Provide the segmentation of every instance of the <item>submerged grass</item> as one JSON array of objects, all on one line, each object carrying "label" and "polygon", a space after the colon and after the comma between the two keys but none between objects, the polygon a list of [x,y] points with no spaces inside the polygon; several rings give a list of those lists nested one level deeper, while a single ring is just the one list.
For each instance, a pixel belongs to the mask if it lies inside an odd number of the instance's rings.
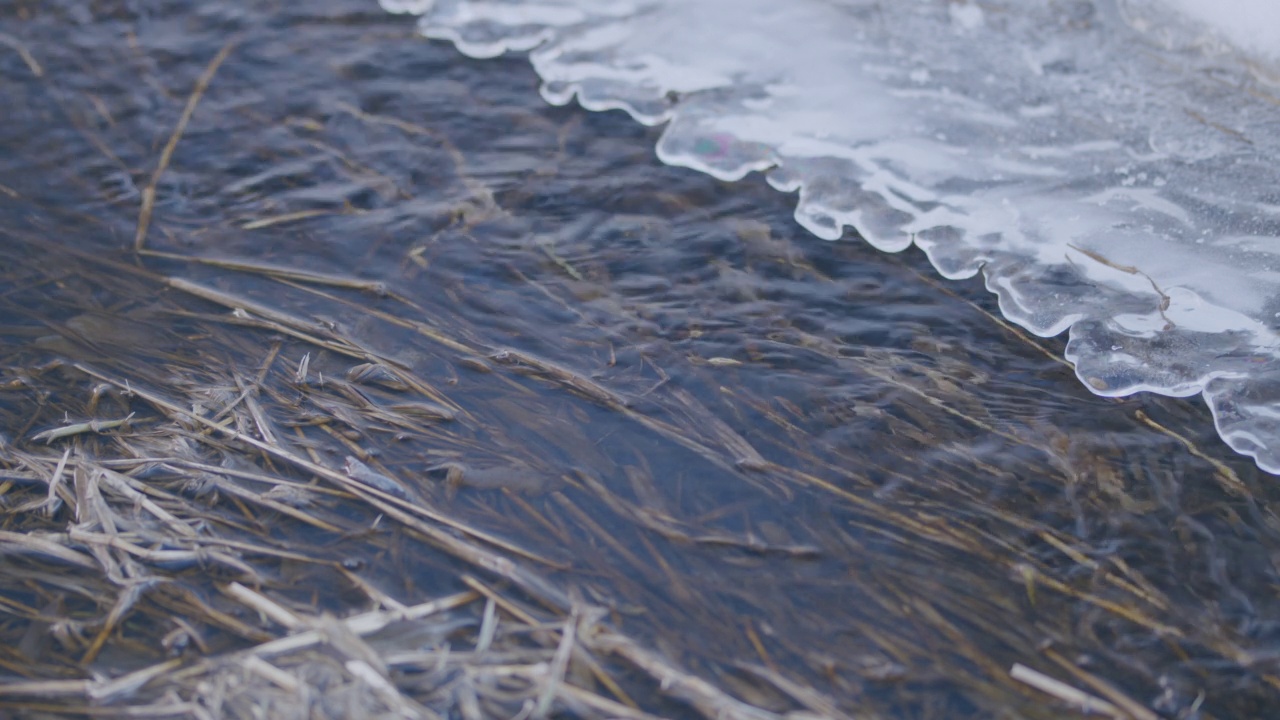
[{"label": "submerged grass", "polygon": [[[153,123],[159,151],[112,123],[67,122],[87,154],[114,166],[134,151],[142,192],[108,196],[90,172],[56,180],[83,204],[50,202],[35,182],[6,187],[0,292],[0,714],[121,717],[724,718],[729,720],[1104,716],[1137,719],[1265,716],[1280,691],[1272,631],[1280,531],[1269,480],[1197,443],[1194,418],[1174,402],[1077,398],[1091,415],[1071,427],[1048,398],[1073,385],[1053,348],[1006,326],[977,295],[921,281],[918,262],[885,260],[866,273],[861,249],[792,243],[786,211],[767,190],[737,192],[770,211],[729,206],[715,181],[669,173],[616,195],[594,179],[647,139],[625,136],[594,156],[587,147],[602,130],[572,112],[472,102],[466,120],[419,121],[442,106],[399,108],[382,97],[318,108],[226,102],[266,69],[239,55],[284,38],[260,29],[209,49],[192,41],[191,88],[151,97],[180,114]],[[400,42],[400,53],[441,53],[381,26],[391,20],[342,14],[300,20],[288,41],[317,57],[286,62],[298,85],[336,83],[328,58]],[[30,96],[72,119],[89,114],[98,95],[61,92],[68,61],[34,40],[18,46]],[[900,310],[909,338],[849,328],[849,316],[892,302],[894,282],[927,289]],[[529,146],[522,154],[452,139],[473,124],[496,123]],[[961,321],[926,324],[916,309],[958,293],[972,306]],[[209,177],[207,197],[162,183],[185,162]],[[325,169],[249,192],[319,152]],[[306,207],[335,188],[381,200]],[[427,154],[434,175],[418,177],[396,154]],[[193,132],[208,125],[240,127],[230,142]],[[554,195],[596,194],[570,213]],[[92,238],[133,237],[128,250]]]},{"label": "submerged grass", "polygon": [[[779,415],[773,419],[800,463],[774,462],[686,390],[670,389],[665,420],[638,410],[639,401],[569,368],[520,352],[481,345],[448,327],[415,333],[439,353],[463,355],[489,381],[530,408],[568,398],[604,409],[740,479],[745,490],[780,501],[805,491],[847,507],[855,519],[833,536],[795,542],[784,528],[736,533],[674,514],[651,470],[628,464],[625,489],[588,470],[548,471],[545,454],[503,436],[503,428],[407,364],[319,319],[322,302],[415,330],[421,317],[401,299],[368,294],[357,282],[340,298],[309,286],[312,279],[238,262],[233,271],[272,278],[297,311],[41,241],[11,271],[3,301],[35,342],[65,358],[30,366],[31,345],[11,345],[4,382],[6,427],[19,429],[2,450],[4,608],[8,640],[0,664],[15,677],[0,686],[3,707],[90,714],[309,717],[545,716],[552,707],[583,717],[644,717],[671,711],[658,697],[666,696],[707,717],[766,718],[801,710],[827,717],[893,717],[895,700],[881,699],[814,688],[793,659],[815,654],[771,632],[770,651],[753,622],[741,628],[752,652],[730,654],[709,679],[682,667],[610,623],[610,613],[659,613],[647,621],[663,626],[661,604],[688,604],[681,614],[717,613],[716,580],[691,574],[665,555],[701,547],[804,562],[834,552],[875,553],[865,544],[878,536],[925,553],[963,577],[936,589],[929,578],[874,575],[855,594],[904,627],[861,628],[875,652],[823,648],[830,674],[851,673],[872,684],[906,682],[925,659],[945,664],[947,678],[1027,717],[1041,716],[1024,686],[1057,698],[1042,714],[1057,717],[1063,706],[1123,718],[1157,718],[1144,704],[1047,644],[1038,651],[1043,670],[991,657],[986,640],[1010,633],[1009,619],[1066,599],[1150,632],[1174,648],[1192,641],[1245,669],[1259,661],[1228,632],[1187,623],[1165,595],[1122,561],[1091,558],[1062,530],[973,496],[972,479],[934,475],[930,485],[970,496],[970,504],[949,509],[885,501],[822,456],[821,442]],[[963,421],[1022,445],[1024,440],[964,408],[981,404],[957,385],[939,393],[940,376],[920,383],[905,357],[859,357],[864,369],[950,422]],[[498,534],[453,513],[458,491],[470,487],[498,492],[466,513],[500,519]],[[425,442],[438,462],[398,468],[396,445]],[[410,577],[433,576],[434,593],[393,578],[387,554],[417,566]],[[593,597],[559,571],[575,566],[613,590]],[[324,352],[357,364],[326,377],[308,359]],[[143,322],[102,312],[161,297]],[[810,615],[803,598],[770,597],[771,611]],[[1024,543],[1036,538],[1071,562],[1048,562]],[[46,253],[78,259],[44,279]],[[479,469],[460,459],[478,448],[499,464]],[[768,400],[734,388],[738,407],[768,407]],[[624,534],[603,525],[602,510],[641,532]],[[554,557],[521,538],[550,538]],[[85,678],[79,667],[130,671]],[[64,322],[34,309],[55,307],[72,317]],[[658,607],[648,586],[670,588]],[[360,604],[374,609],[336,619]]]},{"label": "submerged grass", "polygon": [[[69,343],[67,355],[95,357],[12,369],[4,390],[34,396],[37,407],[8,407],[33,417],[93,417],[109,406],[150,408],[147,416],[65,423],[4,444],[3,461],[5,612],[25,626],[0,663],[21,679],[0,683],[0,707],[127,716],[327,717],[545,717],[553,706],[586,717],[650,717],[633,698],[668,694],[709,717],[764,718],[776,715],[742,703],[609,626],[606,611],[539,575],[557,564],[437,510],[421,478],[399,480],[366,448],[337,433],[326,443],[313,431],[362,427],[452,439],[448,423],[467,421],[441,412],[425,419],[406,404],[378,406],[342,377],[326,379],[281,363],[281,336],[262,332],[263,360],[253,373],[195,348],[158,358],[162,364],[139,374],[130,353],[102,353],[107,330],[31,317],[50,330],[45,343]],[[87,284],[125,296],[148,297],[164,286],[227,307],[225,319],[187,308],[181,295],[157,313],[175,318],[200,316],[200,345],[226,348],[243,342],[246,323],[363,361],[352,374],[366,381],[377,367],[379,385],[448,400],[413,372],[329,327],[186,282],[84,257]],[[469,590],[436,597],[394,597],[358,575],[372,557],[401,542]],[[363,595],[376,609],[337,620],[323,610],[328,583],[289,588],[279,586],[285,565],[299,565]],[[610,394],[576,373],[520,355],[520,362],[564,388],[629,412]],[[94,664],[109,643],[118,668],[153,662],[117,677],[62,679]],[[318,407],[355,396],[364,402],[324,417],[298,418],[303,401]],[[327,545],[303,539],[307,527],[346,539],[337,556]],[[518,489],[533,481],[516,466],[488,483]],[[558,503],[606,541],[611,536],[561,494]],[[471,470],[455,463],[441,486],[472,483]],[[647,687],[636,676],[617,681],[599,657],[657,683]],[[341,470],[321,458],[350,452],[363,456],[377,471],[348,456]],[[300,589],[313,595],[311,604],[266,594]],[[249,646],[217,653],[209,632],[227,635],[221,642]],[[492,587],[470,576],[479,571],[509,588]],[[727,537],[697,541],[765,547]]]}]

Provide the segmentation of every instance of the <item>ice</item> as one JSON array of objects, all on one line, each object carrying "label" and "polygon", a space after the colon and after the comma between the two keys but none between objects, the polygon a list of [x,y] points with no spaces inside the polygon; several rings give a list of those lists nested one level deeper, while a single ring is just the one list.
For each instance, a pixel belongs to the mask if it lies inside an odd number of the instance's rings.
[{"label": "ice", "polygon": [[1280,3],[1240,0],[986,0],[980,4],[947,0],[446,0],[387,2],[387,9],[420,13],[422,31],[478,58],[527,49],[548,101],[597,109],[622,108],[646,124],[668,123],[656,150],[661,160],[732,180],[759,170],[777,190],[798,193],[796,220],[821,238],[837,239],[850,227],[875,247],[892,252],[917,244],[946,278],[981,274],[1009,319],[1042,336],[1071,332],[1066,354],[1089,389],[1107,396],[1149,391],[1179,396],[1204,394],[1224,440],[1268,471],[1280,472],[1280,63]]},{"label": "ice", "polygon": [[1247,51],[1258,53],[1273,59],[1280,58],[1280,3],[1273,0],[1164,0],[1186,15],[1220,32],[1229,40]]}]

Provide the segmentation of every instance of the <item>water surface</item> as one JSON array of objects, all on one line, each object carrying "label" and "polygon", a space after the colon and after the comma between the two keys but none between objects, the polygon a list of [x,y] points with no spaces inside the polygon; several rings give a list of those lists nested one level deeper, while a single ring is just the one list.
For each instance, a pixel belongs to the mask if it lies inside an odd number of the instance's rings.
[{"label": "water surface", "polygon": [[697,0],[624,0],[602,3],[579,0],[388,0],[389,11],[421,13],[420,30],[478,58],[529,49],[546,100],[594,109],[622,108],[645,124],[667,123],[657,147],[662,160],[733,180],[757,170],[778,190],[797,193],[796,220],[820,238],[838,239],[847,228],[877,248],[893,252],[915,244],[946,278],[982,277],[1006,317],[1039,336],[1070,335],[1066,355],[1090,390],[1110,397],[1149,391],[1175,396],[1204,395],[1222,438],[1272,472],[1279,472],[1276,373],[1280,365],[1280,270],[1274,252],[1280,229],[1276,166],[1280,158],[1280,69],[1268,7],[1254,1],[1214,7],[1215,24],[1205,25],[1200,4],[1187,16],[1161,0],[877,3],[858,0]]},{"label": "water surface", "polygon": [[[145,8],[22,2],[5,9],[0,29],[27,53],[2,51],[0,162],[0,332],[5,378],[31,377],[51,359],[87,363],[187,402],[214,402],[256,375],[282,441],[338,470],[357,446],[409,496],[555,564],[536,567],[554,584],[608,610],[613,624],[702,678],[774,713],[801,709],[796,700],[764,687],[747,667],[770,667],[830,700],[842,714],[890,718],[1069,717],[1073,710],[1009,678],[1016,662],[1084,688],[1081,672],[1164,717],[1264,717],[1277,710],[1275,483],[1216,441],[1207,411],[1195,404],[1149,396],[1099,398],[1072,381],[1060,341],[1034,338],[1007,324],[977,282],[941,283],[918,250],[888,257],[860,243],[819,242],[794,225],[790,204],[757,177],[733,185],[653,159],[654,132],[621,115],[543,106],[524,58],[475,63],[367,3],[239,4],[177,2]],[[106,417],[137,410],[162,436],[173,430],[139,399],[110,394],[91,410],[95,382],[70,370],[40,382],[4,384],[0,405],[6,472],[20,470],[19,453],[61,454],[32,436],[64,422],[62,408]],[[231,314],[226,307],[183,291],[184,281],[298,318],[398,364],[431,391],[367,386],[354,397],[340,383],[359,361]],[[454,580],[432,549],[383,535],[362,509],[328,508],[367,521],[379,551],[359,551],[361,577],[406,601]],[[262,563],[268,592],[342,613],[363,609],[364,596],[333,576],[297,574]],[[165,657],[159,630],[126,620],[95,665],[58,665],[60,674],[113,673]],[[143,256],[133,252],[142,198],[202,71],[233,41],[160,176]],[[24,656],[31,621],[0,608],[4,671],[48,665],[50,655]],[[354,552],[364,540],[268,517],[279,540]],[[216,603],[232,571],[150,568]],[[49,578],[33,584],[0,568],[0,595],[26,605],[58,593]],[[74,599],[75,617],[94,628],[112,607]],[[243,646],[248,640],[208,626],[210,653]],[[226,447],[227,468],[270,467],[258,455]],[[107,434],[78,450],[107,460],[123,452]],[[411,425],[365,420],[356,396]],[[313,274],[300,281],[251,269],[270,265]],[[693,713],[654,695],[653,713]],[[309,385],[295,383],[296,364],[309,352]],[[72,518],[52,516],[40,528],[63,531]],[[217,495],[209,513],[234,504]],[[177,493],[183,478],[159,478]]]}]

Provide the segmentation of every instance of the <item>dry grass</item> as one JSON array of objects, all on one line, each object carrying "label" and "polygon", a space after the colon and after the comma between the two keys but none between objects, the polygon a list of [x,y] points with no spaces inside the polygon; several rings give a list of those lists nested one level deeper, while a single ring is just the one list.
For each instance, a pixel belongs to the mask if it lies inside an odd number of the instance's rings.
[{"label": "dry grass", "polygon": [[[129,716],[288,717],[546,717],[553,709],[585,717],[649,717],[601,661],[605,657],[656,684],[627,684],[681,700],[707,717],[768,718],[776,715],[742,703],[608,626],[607,611],[560,588],[538,573],[557,564],[438,510],[419,483],[397,478],[370,453],[332,428],[378,426],[442,439],[455,415],[445,395],[392,360],[308,321],[186,282],[116,266],[125,283],[142,292],[151,281],[227,306],[226,318],[201,314],[235,334],[242,325],[260,327],[360,361],[349,377],[323,379],[284,362],[276,339],[256,371],[241,373],[201,355],[168,358],[168,388],[155,388],[154,367],[144,378],[106,369],[111,361],[56,361],[6,377],[5,390],[67,396],[66,414],[93,418],[36,432],[1,449],[4,530],[0,532],[6,586],[31,602],[5,597],[2,610],[27,626],[22,637],[0,655],[0,667],[31,680],[0,684],[0,704],[12,708]],[[335,556],[325,543],[289,541],[309,528],[346,540],[343,553],[374,557],[403,542],[415,546],[414,558],[432,558],[468,590],[436,597],[394,597],[359,576],[364,561]],[[273,594],[288,567],[305,566],[313,596],[336,580],[377,609],[342,618]],[[627,413],[606,391],[569,371],[524,357],[501,357]],[[115,677],[67,678],[78,667],[100,665],[109,644],[125,667],[156,657],[157,662]],[[320,403],[355,398],[362,404],[325,418],[297,419],[300,398],[285,396],[286,388]],[[59,337],[82,351],[100,352],[90,329],[49,323]],[[363,395],[379,385],[422,399],[378,406]],[[455,463],[440,488],[476,481]],[[333,433],[328,448],[308,439],[302,428]],[[147,407],[110,420],[94,418],[114,407]],[[204,637],[213,630],[238,649],[219,651]],[[490,482],[517,489],[526,479],[514,474]],[[733,544],[734,538],[706,537],[697,541]],[[323,459],[350,453],[339,467]],[[682,533],[668,520],[663,532]]]},{"label": "dry grass", "polygon": [[[81,314],[66,322],[40,319],[53,334],[39,340],[67,358],[33,367],[10,364],[4,387],[14,402],[7,428],[31,418],[2,450],[4,612],[23,630],[0,656],[0,666],[25,680],[0,685],[0,702],[11,708],[128,716],[277,717],[543,717],[552,711],[584,717],[644,717],[671,712],[670,700],[707,718],[775,718],[787,708],[832,718],[880,716],[868,704],[860,714],[772,660],[773,653],[813,656],[801,648],[765,648],[753,624],[745,626],[756,660],[724,659],[750,682],[721,687],[614,627],[620,605],[663,607],[643,585],[666,587],[674,599],[714,612],[714,581],[684,574],[644,537],[661,539],[673,547],[807,560],[864,544],[848,534],[802,541],[733,532],[671,512],[658,479],[631,465],[627,491],[587,469],[554,475],[538,451],[506,439],[485,449],[504,462],[478,469],[459,459],[475,453],[479,430],[501,437],[501,426],[397,360],[325,323],[232,292],[84,256],[85,284],[137,297],[162,293],[163,307],[132,331],[181,335],[169,348],[146,352],[116,343],[130,332],[91,327]],[[1248,652],[1226,635],[1206,635],[1169,617],[1170,601],[1131,568],[1092,561],[1062,532],[992,506],[984,520],[897,505],[837,479],[846,469],[813,467],[821,449],[780,416],[777,422],[806,464],[778,465],[686,391],[673,389],[665,397],[684,413],[663,419],[637,411],[638,401],[564,366],[523,353],[485,346],[383,309],[404,301],[384,297],[366,311],[482,367],[481,376],[536,405],[559,393],[606,410],[742,480],[747,493],[778,499],[815,492],[865,518],[862,529],[938,556],[957,555],[1017,579],[983,600],[1016,615],[1020,604],[1054,593],[1178,643],[1195,634],[1225,659],[1249,664]],[[1007,631],[999,618],[964,609],[974,598],[921,593],[916,579],[883,577],[859,594],[945,638],[972,686],[995,701],[1034,687],[1070,707],[1120,718],[1155,719],[1142,703],[1046,646],[1044,671],[1004,665],[984,645]],[[907,378],[908,360],[862,357],[866,371],[952,417],[1006,436],[985,418]],[[937,650],[867,626],[863,631],[882,646],[856,672],[890,679]],[[566,529],[574,526],[610,554],[589,562],[622,596],[586,598],[583,584],[558,572],[582,562]],[[468,487],[497,492],[500,504],[521,509],[522,520],[501,509],[503,533],[459,517],[455,495]],[[441,592],[392,590],[385,571],[366,578],[363,568],[395,562],[425,563]],[[310,302],[340,300],[315,287],[344,284],[237,262],[233,270],[274,278]],[[1066,578],[1076,573],[1008,544],[1010,530],[1054,546],[1093,576],[1086,586]],[[427,444],[436,460],[407,471],[388,442]],[[347,360],[350,372],[325,376],[310,364],[316,353]],[[601,508],[633,525],[627,534],[601,524]],[[521,539],[542,537],[564,545],[551,557]],[[362,287],[353,281],[341,306],[360,312]],[[86,678],[77,668],[128,668]],[[261,359],[247,365],[250,346]]]},{"label": "dry grass", "polygon": [[[127,252],[19,226],[0,235],[0,715],[119,717],[701,718],[723,720],[1017,717],[1210,718],[1207,707],[1258,708],[1280,689],[1271,652],[1223,606],[1236,593],[1268,608],[1256,585],[1221,572],[1235,548],[1280,548],[1273,489],[1197,444],[1184,427],[1133,405],[1110,403],[1107,417],[1153,435],[1169,465],[1107,439],[1087,439],[999,402],[969,351],[942,337],[917,337],[918,348],[864,346],[784,315],[752,327],[740,310],[769,276],[856,295],[812,256],[857,250],[809,251],[756,222],[735,229],[744,259],[717,268],[744,289],[698,296],[686,325],[651,332],[667,306],[616,291],[602,250],[573,232],[506,247],[485,232],[522,224],[517,191],[500,196],[443,129],[337,103],[360,140],[346,145],[317,118],[224,109],[218,121],[247,123],[333,160],[344,180],[406,202],[420,198],[367,138],[438,153],[449,221],[428,237],[361,237],[386,260],[379,277],[293,267],[294,225],[321,235],[349,206],[321,211],[270,198],[195,228],[166,216],[161,177],[182,165],[183,137],[251,37],[225,44],[190,89],[167,100],[179,113],[138,196],[119,203],[136,242]],[[535,190],[575,160],[566,148],[582,123],[525,111],[515,121],[552,148],[527,184]],[[716,228],[692,199],[660,196],[663,212],[630,219],[639,233],[681,222]],[[974,304],[990,331],[1072,383],[1048,349]],[[447,247],[465,247],[476,267],[505,269],[501,283],[469,282],[447,268]],[[0,36],[41,84],[59,72],[38,47]],[[222,232],[268,249],[258,253],[200,252],[199,234]],[[112,219],[67,212],[61,219],[87,236],[111,237]],[[93,123],[74,128],[109,163],[121,162]],[[1207,517],[1237,529],[1242,544],[1208,530]],[[1152,537],[1146,518],[1168,519],[1168,536]],[[29,202],[18,189],[0,186],[14,208]],[[900,279],[917,271],[889,262],[883,271]],[[500,323],[507,312],[519,321],[519,337]],[[870,440],[840,442],[851,427]],[[68,190],[97,197],[89,181]],[[861,390],[849,400],[828,387]]]}]

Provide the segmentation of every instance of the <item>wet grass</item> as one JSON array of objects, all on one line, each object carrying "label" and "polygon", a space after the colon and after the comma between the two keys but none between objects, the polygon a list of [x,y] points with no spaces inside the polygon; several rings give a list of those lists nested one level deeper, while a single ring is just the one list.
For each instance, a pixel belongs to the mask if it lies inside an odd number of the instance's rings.
[{"label": "wet grass", "polygon": [[[0,709],[19,716],[357,717],[1056,718],[1264,717],[1279,706],[1275,616],[1280,525],[1272,479],[1223,453],[1201,409],[1172,400],[1092,398],[1077,387],[1055,341],[1033,339],[1001,321],[980,288],[935,282],[921,259],[881,257],[852,242],[828,246],[796,232],[782,200],[758,183],[732,187],[652,163],[646,132],[618,119],[540,107],[519,64],[478,66],[414,39],[400,22],[357,3],[318,11],[256,6],[247,18],[175,6],[145,18],[97,7],[98,24],[71,34],[59,8],[19,5],[0,30],[15,39],[2,67],[19,115],[0,142],[58,149],[22,151],[0,192],[0,561]],[[109,27],[135,42],[104,42]]]}]

